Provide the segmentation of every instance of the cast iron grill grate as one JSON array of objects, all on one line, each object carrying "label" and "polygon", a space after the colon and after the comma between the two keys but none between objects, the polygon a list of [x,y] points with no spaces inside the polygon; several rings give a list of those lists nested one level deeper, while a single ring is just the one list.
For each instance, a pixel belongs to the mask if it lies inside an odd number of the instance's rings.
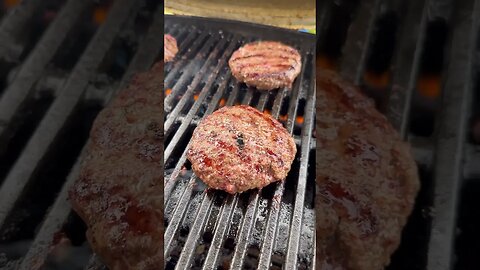
[{"label": "cast iron grill grate", "polygon": [[[389,269],[470,269],[466,265],[475,260],[471,252],[465,252],[475,246],[480,237],[472,228],[472,224],[478,224],[478,212],[472,204],[464,203],[472,200],[473,191],[465,192],[466,198],[457,204],[466,187],[479,188],[472,181],[479,178],[479,147],[480,129],[478,109],[479,100],[478,79],[480,54],[479,37],[480,1],[470,0],[465,1],[433,0],[418,1],[343,0],[339,1],[323,1],[319,9],[317,54],[319,67],[334,69],[357,84],[376,101],[378,109],[386,114],[395,127],[411,142],[420,172],[422,188],[417,199],[416,207],[404,231],[400,248],[394,255]],[[460,220],[457,225],[457,213],[460,205]],[[460,241],[455,241],[458,233]]]},{"label": "cast iron grill grate", "polygon": [[[166,16],[165,32],[171,34],[177,39],[180,50],[175,60],[165,66],[165,170],[165,251],[166,269],[314,269],[314,200],[315,140],[313,136],[315,116],[314,50],[315,38],[307,34],[268,27],[228,21]],[[286,181],[268,186],[261,191],[257,190],[234,196],[218,191],[208,190],[192,172],[186,157],[186,152],[192,132],[201,119],[221,107],[236,104],[248,104],[281,120],[289,132],[294,135],[298,149],[297,156]],[[277,40],[296,47],[302,54],[303,68],[292,89],[282,89],[269,92],[260,92],[237,83],[230,73],[227,62],[233,51],[243,44],[255,40]]]},{"label": "cast iron grill grate", "polygon": [[78,174],[79,162],[91,125],[97,114],[116,91],[125,86],[132,75],[138,72],[148,70],[153,63],[161,59],[163,47],[163,2],[154,0],[80,1],[76,0],[54,1],[32,0],[22,2],[8,10],[2,10],[0,25],[0,269],[102,269],[101,265],[91,251],[85,239],[85,224],[72,212],[67,199],[67,192]]}]

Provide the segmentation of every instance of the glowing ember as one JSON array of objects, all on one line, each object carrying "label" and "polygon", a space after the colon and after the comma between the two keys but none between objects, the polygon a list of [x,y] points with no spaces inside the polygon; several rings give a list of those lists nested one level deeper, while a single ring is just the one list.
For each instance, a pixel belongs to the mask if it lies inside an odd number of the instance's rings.
[{"label": "glowing ember", "polygon": [[302,116],[297,116],[296,118],[296,122],[300,124],[303,124],[304,120],[304,117]]},{"label": "glowing ember", "polygon": [[19,2],[19,0],[3,0],[3,4],[4,8],[8,9],[12,8],[18,4]]},{"label": "glowing ember", "polygon": [[440,77],[436,75],[424,75],[426,76],[421,76],[418,81],[417,86],[418,90],[422,96],[429,98],[435,98],[439,97],[441,90],[441,84]]},{"label": "glowing ember", "polygon": [[377,73],[375,72],[367,71],[364,76],[364,79],[367,84],[372,87],[379,88],[387,88],[390,80],[390,73],[388,72]]},{"label": "glowing ember", "polygon": [[225,99],[222,98],[219,103],[219,106],[222,107],[224,106],[226,102]]},{"label": "glowing ember", "polygon": [[102,24],[105,20],[107,16],[108,12],[108,9],[109,8],[101,6],[103,7],[99,7],[95,9],[94,10],[93,17],[94,23],[98,25]]}]

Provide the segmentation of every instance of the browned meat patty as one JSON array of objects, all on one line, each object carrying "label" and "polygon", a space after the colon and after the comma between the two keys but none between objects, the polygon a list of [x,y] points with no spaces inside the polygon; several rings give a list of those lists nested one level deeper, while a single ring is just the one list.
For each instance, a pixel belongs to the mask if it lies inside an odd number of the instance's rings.
[{"label": "browned meat patty", "polygon": [[163,255],[161,251],[163,247],[163,179],[162,175],[163,153],[163,124],[162,120],[163,102],[163,64],[158,64],[150,71],[135,77],[128,88],[122,91],[99,115],[93,125],[78,179],[70,191],[69,195],[73,208],[88,225],[87,238],[92,248],[112,270],[156,270],[163,266]]},{"label": "browned meat patty", "polygon": [[378,270],[389,264],[391,254],[395,251],[400,242],[402,230],[413,208],[416,195],[419,189],[419,181],[416,165],[412,157],[409,145],[403,142],[401,138],[388,122],[386,118],[375,109],[373,102],[363,96],[356,87],[340,78],[332,72],[320,71],[317,75],[318,102],[317,135],[320,144],[317,149],[317,257],[321,269]]},{"label": "browned meat patty", "polygon": [[193,170],[197,176],[201,179],[211,188],[224,190],[230,193],[243,192],[250,189],[264,187],[273,182],[285,179],[296,154],[296,146],[294,140],[283,126],[276,120],[269,115],[260,112],[252,107],[241,105],[240,106],[226,107],[220,109],[204,119],[194,131],[187,157],[191,161]]},{"label": "browned meat patty", "polygon": [[293,82],[301,70],[301,56],[297,50],[279,42],[267,41],[250,43],[245,45],[234,52],[229,61],[229,65],[233,76],[238,80],[245,83],[249,86],[253,86],[260,90],[270,90],[283,87],[291,88]]},{"label": "browned meat patty", "polygon": [[164,37],[164,62],[169,62],[173,60],[178,51],[177,43],[176,39],[172,36],[168,34],[165,34]]}]

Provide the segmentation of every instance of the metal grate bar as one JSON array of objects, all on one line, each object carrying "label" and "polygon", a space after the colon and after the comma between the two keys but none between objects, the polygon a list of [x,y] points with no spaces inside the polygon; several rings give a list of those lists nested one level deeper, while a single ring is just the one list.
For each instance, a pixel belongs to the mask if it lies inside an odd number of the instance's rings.
[{"label": "metal grate bar", "polygon": [[[65,222],[71,210],[71,207],[67,199],[68,195],[68,191],[78,176],[81,158],[84,156],[85,148],[81,152],[80,157],[75,164],[70,173],[49,213],[46,217],[21,265],[20,270],[37,269],[43,265],[48,254],[50,246],[54,236]],[[134,73],[146,70],[152,65],[155,58],[158,54],[160,45],[163,40],[161,35],[157,35],[159,31],[163,31],[163,6],[156,12],[153,24],[150,28],[147,35],[139,47],[128,68],[123,77],[121,85],[118,89],[123,89],[128,81]],[[107,100],[111,99],[114,95],[109,95]]]},{"label": "metal grate bar", "polygon": [[239,196],[228,196],[227,200],[223,206],[221,212],[220,216],[218,220],[213,239],[210,245],[210,247],[202,269],[206,270],[211,269],[215,269],[218,263],[218,259],[221,248],[225,239],[224,238],[230,227],[231,221],[233,217],[234,211],[237,206]]},{"label": "metal grate bar", "polygon": [[[270,267],[272,251],[276,233],[278,226],[278,219],[281,203],[285,189],[285,181],[282,181],[277,184],[271,205],[262,246],[261,248],[258,269],[269,269]],[[303,85],[302,84],[305,78],[305,73],[307,54],[303,49],[302,52],[303,63],[302,67],[301,76],[295,83],[291,97],[288,112],[288,118],[286,124],[286,130],[292,135],[294,127],[297,111]],[[313,115],[306,115],[306,117],[313,117]],[[295,257],[297,252],[299,250],[295,251]]]},{"label": "metal grate bar", "polygon": [[480,164],[480,151],[479,153],[477,149],[475,152],[475,148],[473,145],[469,144],[466,148],[467,151],[466,156],[465,164],[463,173],[464,177],[464,179],[468,180],[475,179],[480,179],[480,167],[477,165]]},{"label": "metal grate bar", "polygon": [[[219,47],[223,48],[226,42],[223,38],[215,47],[212,53],[210,54],[202,68],[198,72],[191,83],[187,88],[187,90],[182,96],[180,100],[173,109],[168,115],[164,125],[165,127],[165,133],[168,134],[170,129],[176,118],[184,107],[187,102],[191,99],[193,95],[195,90],[200,84],[203,77],[209,69],[211,63],[217,56],[220,52]],[[173,97],[174,89],[180,89],[180,85],[183,88],[182,84],[176,84],[172,90],[172,94],[168,97]],[[172,105],[169,101],[165,100],[165,108],[171,108]],[[224,54],[221,62],[225,61],[228,55]],[[219,64],[216,69],[220,69],[220,62]]]},{"label": "metal grate bar", "polygon": [[346,42],[343,51],[343,53],[340,65],[341,74],[346,78],[352,81],[358,85],[362,82],[361,81],[369,48],[371,43],[374,29],[374,25],[378,15],[381,1],[379,0],[367,0],[363,1],[359,1],[359,6],[354,20],[349,28]]},{"label": "metal grate bar", "polygon": [[302,228],[302,220],[304,207],[308,166],[310,150],[310,143],[312,139],[312,132],[314,123],[315,100],[316,96],[315,85],[312,83],[308,92],[307,99],[306,97],[307,102],[305,106],[305,121],[302,127],[302,132],[300,160],[300,167],[293,214],[291,224],[290,234],[285,265],[285,269],[294,269],[297,265],[298,253]]},{"label": "metal grate bar", "polygon": [[22,65],[15,79],[9,87],[4,92],[0,99],[0,142],[4,143],[8,137],[7,132],[13,118],[27,97],[32,92],[32,87],[40,77],[46,66],[51,60],[54,55],[71,29],[81,13],[89,6],[90,1],[82,1],[70,0],[62,9],[58,16],[48,29],[33,51]]},{"label": "metal grate bar", "polygon": [[[205,191],[201,206],[198,211],[193,225],[181,254],[179,261],[175,269],[184,269],[189,267],[199,238],[204,229],[204,224],[208,217],[210,212],[209,210],[212,204],[214,198],[211,197],[215,195],[209,195],[209,191]],[[261,97],[257,106],[257,110],[263,111],[264,108],[268,100],[268,94],[263,92]],[[249,88],[247,93],[242,102],[242,104],[248,104],[252,101],[253,93],[253,89]],[[235,195],[237,202],[239,195]],[[212,257],[209,252],[208,256]]]},{"label": "metal grate bar", "polygon": [[[176,165],[170,177],[166,182],[164,188],[164,200],[166,201],[170,196],[171,192],[173,189],[175,184],[174,180],[177,178],[182,166],[183,166],[186,161],[186,154],[190,144],[188,144],[182,155]],[[226,103],[227,107],[233,105],[235,98],[238,94],[239,88],[237,84],[235,84],[232,93]],[[206,111],[205,115],[208,115],[212,113],[215,108],[213,107],[208,107],[207,111]],[[222,89],[224,88],[219,88]]]},{"label": "metal grate bar", "polygon": [[60,93],[39,125],[36,131],[29,141],[21,155],[6,178],[0,189],[0,224],[3,224],[4,220],[35,171],[41,160],[55,139],[56,136],[66,122],[76,106],[88,84],[88,80],[94,72],[112,43],[122,24],[131,12],[135,11],[138,6],[134,1],[124,0],[117,0],[111,10],[108,17],[102,26],[97,32]]},{"label": "metal grate bar", "polygon": [[[189,167],[186,156],[189,143],[184,136],[205,116],[213,113],[222,97],[227,99],[226,105],[241,104],[250,104],[261,111],[265,111],[267,104],[273,104],[273,116],[279,118],[281,108],[287,109],[289,116],[287,123],[292,132],[298,127],[295,123],[298,105],[304,102],[308,104],[308,87],[312,70],[305,70],[305,65],[313,65],[309,62],[303,66],[303,75],[296,80],[293,91],[283,89],[271,92],[258,92],[235,81],[227,68],[221,70],[229,75],[224,77],[217,73],[213,75],[222,80],[218,82],[224,84],[213,87],[208,82],[210,73],[201,74],[203,89],[195,94],[195,103],[191,98],[194,93],[188,93],[192,86],[179,88],[177,92],[171,91],[172,110],[165,121],[173,121],[166,131],[169,141],[167,148],[165,164],[175,163],[175,167],[165,183],[165,196],[168,212],[168,223],[165,234],[165,257],[178,269],[187,269],[194,265],[206,269],[215,269],[223,256],[224,243],[227,239],[226,234],[231,230],[236,230],[235,242],[233,256],[230,267],[234,269],[242,269],[247,263],[246,259],[253,255],[258,262],[257,254],[247,255],[248,245],[257,239],[259,246],[262,242],[265,222],[260,220],[260,215],[267,214],[270,209],[267,200],[261,197],[259,191],[249,191],[250,201],[255,201],[254,207],[248,206],[246,215],[250,212],[250,225],[243,222],[244,228],[233,228],[232,221],[238,219],[246,221],[237,207],[245,208],[243,197],[239,195],[220,197],[224,193],[208,189],[199,195],[198,189],[203,190],[198,178],[193,176],[188,179],[179,177],[184,166]],[[192,84],[198,79],[197,70],[205,68],[203,61],[187,68],[196,68],[192,75],[177,73],[173,75],[168,71],[175,63],[166,65],[166,77],[171,77],[175,87],[186,81]],[[233,24],[226,34],[239,33],[242,43],[259,38],[257,32],[250,33],[238,25]],[[223,38],[225,26],[214,20],[210,21],[212,27],[198,30],[198,35],[208,31],[212,35],[220,34]],[[305,43],[300,50],[304,58],[304,62],[312,61],[311,51],[308,57],[305,51],[314,49]],[[217,49],[223,51],[231,41],[227,41],[224,47],[214,43],[213,48],[208,47],[209,55]],[[278,35],[271,32],[265,32],[261,39],[273,38],[283,40]],[[208,107],[203,117],[199,115],[197,105]],[[253,227],[253,222],[261,222],[262,232]],[[285,39],[283,42],[301,44],[297,39]],[[196,257],[199,247],[204,247],[201,257]],[[173,153],[184,152],[173,160]],[[216,61],[209,64],[209,69],[213,70]],[[188,26],[198,19],[188,19]],[[301,137],[297,136],[296,143],[302,143]],[[201,239],[208,236],[212,236],[211,241]],[[289,103],[285,103],[284,98],[289,95]],[[185,81],[181,82],[175,78],[183,77]],[[310,151],[312,144],[308,143],[306,148]],[[291,216],[284,216],[282,208],[282,220]],[[167,22],[167,29],[174,24]],[[179,31],[175,36],[179,37],[183,31]],[[228,82],[228,94],[224,92]],[[286,235],[283,244],[287,245]],[[201,59],[207,58],[206,52]],[[180,53],[178,59],[184,59]],[[295,169],[295,178],[299,171]],[[216,58],[222,57],[220,52]],[[249,227],[246,235],[245,227]],[[188,28],[185,32],[191,34]],[[185,18],[178,18],[181,22]],[[271,260],[278,261],[276,257]],[[269,256],[275,256],[272,252]]]},{"label": "metal grate bar", "polygon": [[[75,164],[54,203],[45,220],[40,228],[38,233],[23,260],[19,270],[33,270],[40,269],[44,264],[47,258],[50,247],[55,234],[59,231],[67,218],[71,210],[71,206],[68,201],[68,191],[78,177],[80,168],[80,159]],[[82,157],[85,150],[84,148],[80,157]]]},{"label": "metal grate bar", "polygon": [[[238,238],[238,242],[236,245],[234,255],[232,260],[230,269],[242,269],[246,251],[248,246],[248,239],[251,233],[256,216],[257,208],[260,196],[260,191],[256,190],[250,195],[249,202],[245,215],[244,215],[242,224]],[[276,96],[272,110],[272,116],[277,119],[279,117],[281,108],[282,102],[287,93],[288,89],[282,89]]]},{"label": "metal grate bar", "polygon": [[[195,183],[196,179],[193,175],[190,180],[187,188],[185,189],[181,198],[181,202],[176,207],[173,217],[165,231],[165,251],[165,257],[170,253],[170,249],[172,245],[174,237],[179,227],[184,214],[187,209],[188,203],[191,197],[192,193],[192,187]],[[228,77],[220,86],[209,105],[204,117],[212,113],[215,109],[220,99],[223,94],[228,82]],[[165,186],[164,197],[166,201],[170,195],[172,189],[173,191],[174,183],[174,179],[177,177],[172,173],[171,177]],[[194,114],[186,117],[188,118],[182,124],[188,126],[193,117],[197,110],[192,109],[189,111]],[[208,93],[210,88],[206,85],[202,92],[203,93]],[[182,155],[185,158],[188,147],[188,145]],[[187,159],[182,159],[184,161],[177,163],[183,165],[186,160]],[[196,102],[201,103],[200,97]],[[232,76],[229,72],[227,76]]]},{"label": "metal grate bar", "polygon": [[269,94],[271,93],[266,92],[262,92],[258,103],[257,108],[258,110],[263,111],[265,110],[266,103],[268,102]]},{"label": "metal grate bar", "polygon": [[253,99],[253,95],[254,89],[253,89],[249,87],[246,94],[243,99],[241,103],[244,104],[250,104],[251,100]]},{"label": "metal grate bar", "polygon": [[[164,102],[165,108],[171,114],[175,115],[175,112],[171,112],[173,99],[181,89],[182,91],[186,83],[188,83],[187,79],[191,77],[194,73],[197,78],[202,78],[198,75],[201,75],[205,73],[210,63],[216,56],[219,52],[218,48],[214,49],[214,53],[209,54],[208,58],[205,60],[203,59],[204,55],[203,52],[207,51],[219,38],[216,36],[211,36],[204,44],[196,56],[194,60],[188,63],[187,67],[183,68],[188,72],[184,72],[173,87],[170,95],[165,98]],[[225,43],[224,40],[220,40],[221,45]],[[196,86],[201,82],[197,79]],[[164,84],[168,85],[169,81]],[[165,130],[168,130],[167,125]],[[170,73],[166,76],[169,77]],[[199,64],[203,62],[203,65]],[[168,123],[166,121],[165,125]]]},{"label": "metal grate bar", "polygon": [[426,27],[428,18],[427,14],[428,6],[431,2],[428,0],[426,2],[422,1],[409,1],[410,5],[405,19],[405,23],[402,27],[399,37],[399,46],[395,53],[394,67],[391,90],[388,103],[389,104],[387,114],[389,119],[392,124],[400,133],[404,137],[407,135],[411,102],[414,90],[415,89],[420,66],[421,57],[423,50],[423,46],[426,34]]},{"label": "metal grate bar", "polygon": [[[165,181],[164,192],[164,200],[166,201],[170,196],[171,191],[173,190],[174,184],[176,184],[172,181],[177,178],[180,171],[183,165],[186,161],[186,152],[187,150],[185,150],[177,163],[177,164],[169,179]],[[234,100],[230,98],[232,98],[236,96],[236,94],[230,96],[227,105],[233,105]],[[205,115],[211,114],[215,108],[211,108],[211,112],[209,107]],[[237,93],[238,91],[238,85],[236,84],[235,83],[233,92]],[[166,162],[168,158],[164,158],[165,163]],[[169,95],[173,96],[173,92]],[[187,149],[188,149],[189,145],[189,143],[186,148]],[[168,73],[167,77],[170,75]],[[204,50],[202,48],[202,50],[200,52]]]},{"label": "metal grate bar", "polygon": [[[167,257],[170,252],[174,237],[177,232],[186,210],[192,194],[192,188],[196,180],[196,176],[192,176],[187,186],[184,191],[180,201],[177,205],[173,216],[165,232],[165,248],[165,257]],[[209,105],[205,116],[211,114],[214,110],[223,93],[223,90],[218,91],[214,99]],[[187,146],[182,156],[186,156]],[[172,179],[170,183],[172,183],[174,178],[172,177],[169,179]],[[173,184],[171,184],[172,187],[169,189],[172,190],[173,189]],[[169,192],[168,196],[171,194]],[[167,197],[167,194],[164,196]],[[225,87],[221,88],[224,89]]]},{"label": "metal grate bar", "polygon": [[195,183],[195,176],[192,176],[189,181],[187,188],[185,188],[179,201],[173,213],[172,219],[170,221],[165,231],[164,242],[164,257],[167,258],[171,252],[172,246],[173,248],[173,243],[176,233],[181,225],[181,221],[184,215],[187,210],[188,202],[190,201],[192,194],[192,187]]},{"label": "metal grate bar", "polygon": [[[175,147],[178,141],[190,124],[206,96],[210,91],[212,85],[221,69],[226,63],[226,57],[231,55],[237,43],[232,41],[222,57],[218,62],[214,72],[210,76],[208,82],[201,91],[199,98],[195,102],[193,106],[177,131],[175,135],[179,138],[172,139],[167,148],[164,155],[165,162],[169,157],[166,152],[171,146]],[[176,208],[173,217],[165,231],[165,248],[165,257],[167,257],[170,252],[170,248],[183,216],[187,208],[192,192],[192,187],[196,181],[194,175],[190,180],[188,186],[185,190],[182,196],[181,201]],[[227,74],[228,78],[220,85],[218,90],[209,104],[204,117],[212,113],[216,107],[227,86],[228,79],[232,75],[228,70]],[[174,172],[165,185],[164,195],[165,201],[170,195],[172,189],[173,191],[174,181],[178,174]],[[181,162],[178,162],[179,165],[184,166],[188,145],[182,155]],[[234,38],[235,42],[238,38]]]},{"label": "metal grate bar", "polygon": [[[155,13],[153,23],[150,27],[147,34],[143,40],[142,40],[140,45],[128,68],[123,76],[122,80],[117,90],[121,90],[126,88],[128,84],[131,79],[136,73],[148,70],[152,66],[156,60],[156,58],[161,51],[161,45],[163,41],[163,37],[157,33],[162,33],[164,27],[163,24],[164,17],[163,14],[163,9],[162,5]],[[114,91],[110,97],[106,100],[111,100],[112,96],[113,96],[118,92]]]},{"label": "metal grate bar", "polygon": [[453,263],[453,252],[456,223],[457,198],[461,181],[461,169],[463,161],[463,150],[466,133],[467,121],[472,96],[473,78],[473,66],[479,63],[474,63],[480,27],[480,1],[459,1],[452,20],[453,26],[447,76],[443,91],[442,110],[440,114],[440,124],[437,131],[438,135],[436,144],[435,167],[434,173],[435,177],[434,198],[435,215],[433,215],[432,230],[429,246],[427,269],[443,270],[450,269]]},{"label": "metal grate bar", "polygon": [[190,231],[187,239],[175,269],[181,270],[189,268],[191,264],[198,240],[200,236],[204,230],[204,226],[210,211],[209,211],[211,207],[216,194],[205,189],[202,202],[197,214],[194,222]]},{"label": "metal grate bar", "polygon": [[[172,152],[174,147],[176,147],[178,142],[184,134],[193,118],[198,111],[202,103],[207,96],[208,92],[221,69],[226,63],[227,59],[231,54],[236,46],[236,42],[232,42],[226,50],[221,58],[218,62],[214,70],[210,73],[208,81],[205,85],[201,91],[199,96],[197,100],[192,107],[191,107],[187,116],[184,120],[181,126],[177,129],[176,133],[165,150],[164,153],[164,159],[167,160],[170,156]],[[165,123],[165,133],[169,133],[171,125],[173,124],[173,120],[169,122],[169,120],[176,118],[179,112],[187,101],[191,96],[199,83],[202,77],[203,73],[199,73],[199,76],[196,77],[186,92],[183,96],[179,103],[172,112],[173,115],[170,115],[167,119]]]},{"label": "metal grate bar", "polygon": [[259,198],[259,191],[255,191],[251,195],[249,199],[249,203],[247,207],[247,210],[243,218],[242,226],[238,237],[238,241],[236,245],[234,255],[231,264],[230,269],[242,269],[245,256],[249,242],[248,239],[250,237],[256,215]]},{"label": "metal grate bar", "polygon": [[[170,85],[176,74],[182,69],[186,69],[186,66],[191,63],[186,59],[193,59],[197,58],[198,59],[201,57],[199,53],[201,51],[203,51],[200,46],[205,44],[203,41],[208,37],[207,33],[203,32],[199,34],[195,32],[195,34],[188,34],[185,40],[181,43],[178,54],[184,56],[176,62],[172,63],[173,66],[166,76],[164,81],[165,85]],[[179,42],[180,44],[180,40],[176,40]],[[193,43],[189,43],[193,41]],[[194,54],[197,53],[197,55]]]},{"label": "metal grate bar", "polygon": [[239,85],[235,83],[234,83],[232,92],[229,97],[226,103],[226,106],[232,106],[234,103],[236,99],[238,94],[239,94]]},{"label": "metal grate bar", "polygon": [[[209,39],[208,34],[204,32],[200,33],[194,33],[190,33],[186,38],[181,44],[177,55],[185,55],[185,56],[174,62],[165,66],[165,70],[168,71],[164,81],[165,85],[170,85],[175,76],[180,72],[183,72],[184,69],[188,69],[189,65],[194,65],[186,59],[201,59],[202,55],[199,53],[205,49],[202,48],[209,44],[205,44]],[[197,67],[197,71],[198,69],[201,67]],[[193,43],[189,43],[193,41]]]},{"label": "metal grate bar", "polygon": [[[34,12],[43,6],[47,1],[37,0],[23,0],[9,12],[2,20],[0,24],[0,58],[8,58],[11,51],[12,42],[14,41],[13,35],[22,31],[20,31],[25,25],[31,17],[33,17]],[[80,1],[83,2],[89,2],[87,1]]]}]

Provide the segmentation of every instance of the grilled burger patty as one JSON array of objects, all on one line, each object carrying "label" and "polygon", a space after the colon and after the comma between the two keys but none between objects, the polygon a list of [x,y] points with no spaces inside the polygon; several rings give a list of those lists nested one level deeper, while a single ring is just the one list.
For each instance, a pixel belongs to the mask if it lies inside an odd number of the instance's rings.
[{"label": "grilled burger patty", "polygon": [[78,179],[70,191],[69,195],[73,208],[88,225],[87,238],[92,248],[112,270],[156,270],[163,265],[163,255],[161,251],[163,247],[163,195],[162,175],[163,153],[162,143],[163,133],[162,113],[163,107],[162,89],[163,85],[163,64],[158,64],[150,71],[135,77],[128,88],[122,91],[99,115],[94,123],[82,162]]},{"label": "grilled burger patty", "polygon": [[402,230],[412,210],[419,187],[419,180],[416,166],[409,147],[401,138],[384,117],[375,108],[373,102],[363,96],[355,86],[342,80],[332,72],[322,71],[317,74],[318,103],[320,116],[317,121],[317,128],[320,145],[317,150],[317,221],[317,257],[319,261],[320,269],[336,269],[373,270],[382,269],[389,264],[391,254],[395,251],[400,242]]},{"label": "grilled burger patty", "polygon": [[240,106],[226,107],[222,108],[205,118],[194,131],[187,157],[192,164],[192,168],[196,175],[206,183],[211,188],[224,190],[230,193],[243,192],[250,189],[264,187],[273,182],[285,179],[296,154],[296,146],[292,137],[280,123],[269,115],[260,112],[252,107],[241,105]]},{"label": "grilled burger patty", "polygon": [[234,52],[229,61],[229,65],[233,76],[238,80],[245,83],[249,86],[253,86],[260,90],[270,90],[283,87],[291,88],[293,82],[301,70],[301,56],[297,50],[279,42],[267,41],[250,43],[245,45]]},{"label": "grilled burger patty", "polygon": [[172,36],[168,34],[165,34],[164,37],[164,62],[169,62],[173,60],[178,51],[177,43],[176,39]]}]

